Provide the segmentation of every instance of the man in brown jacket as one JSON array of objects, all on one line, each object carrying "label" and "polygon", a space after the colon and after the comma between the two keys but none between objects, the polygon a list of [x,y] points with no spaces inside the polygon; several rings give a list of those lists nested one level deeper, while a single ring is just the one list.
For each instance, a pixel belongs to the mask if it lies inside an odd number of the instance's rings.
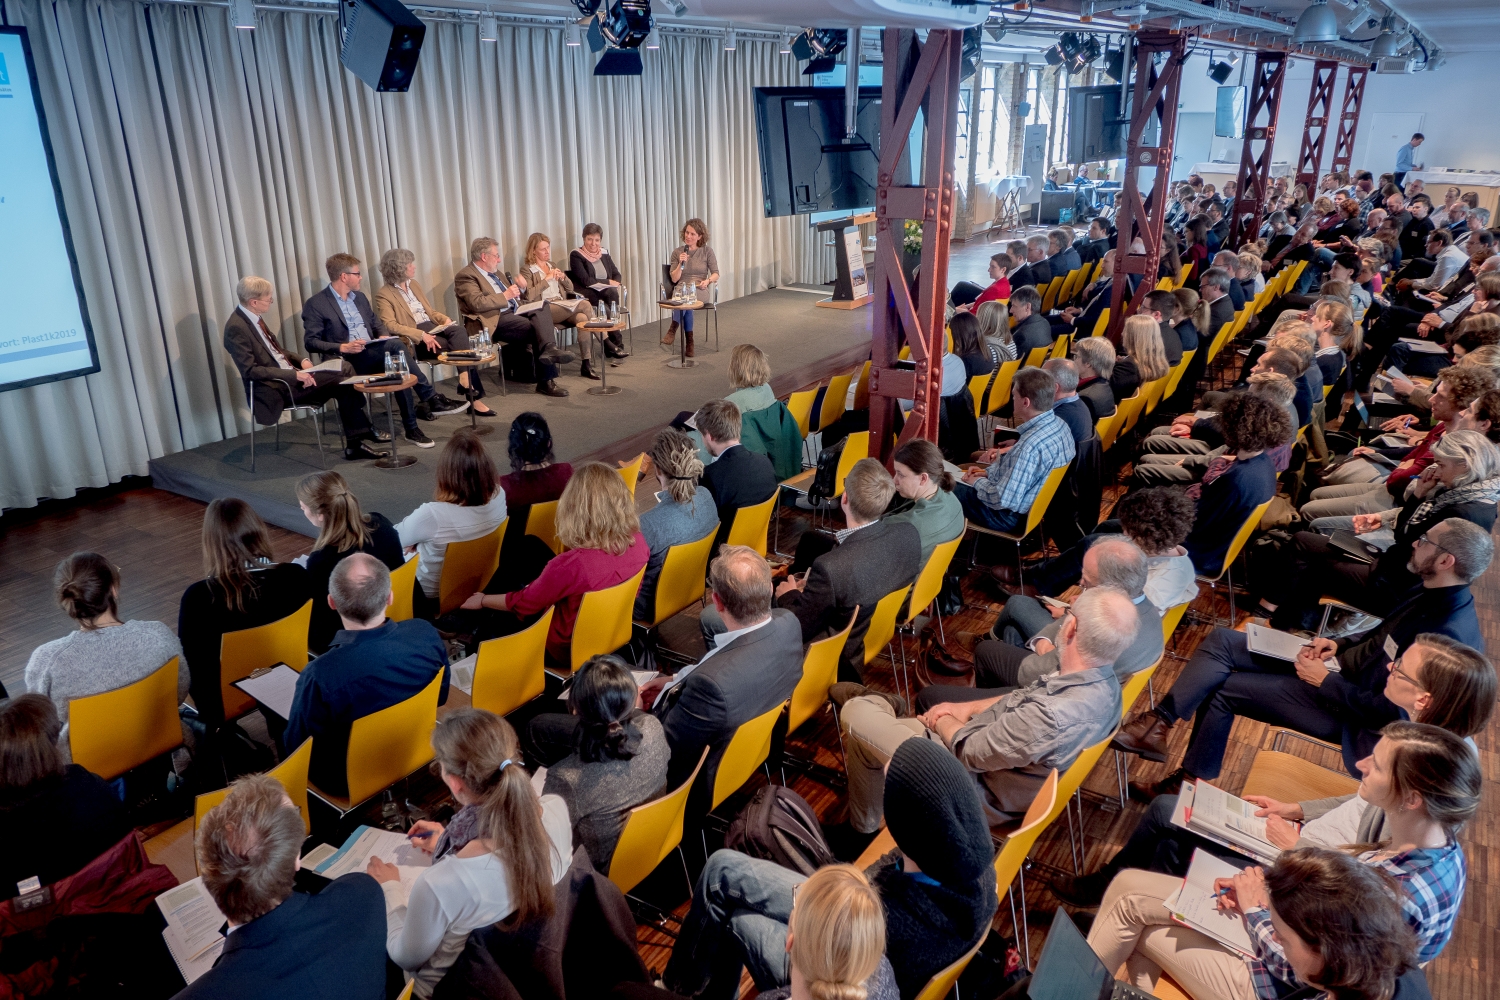
[{"label": "man in brown jacket", "polygon": [[[399,248],[386,251],[381,258],[379,267],[384,284],[374,295],[373,304],[376,315],[389,331],[403,338],[415,359],[431,361],[445,350],[466,350],[472,346],[465,328],[432,307],[419,283],[415,279],[415,256],[411,251]],[[477,417],[493,417],[496,411],[477,403],[484,395],[479,369],[460,371],[459,382]]]},{"label": "man in brown jacket", "polygon": [[468,335],[472,337],[483,327],[496,339],[512,343],[525,343],[531,347],[537,375],[537,393],[557,397],[568,396],[568,391],[557,385],[558,365],[575,361],[575,355],[564,351],[556,345],[551,310],[541,309],[526,316],[516,315],[513,309],[522,292],[502,270],[502,259],[496,240],[482,236],[470,243],[470,262],[456,274],[454,281],[456,295]]}]

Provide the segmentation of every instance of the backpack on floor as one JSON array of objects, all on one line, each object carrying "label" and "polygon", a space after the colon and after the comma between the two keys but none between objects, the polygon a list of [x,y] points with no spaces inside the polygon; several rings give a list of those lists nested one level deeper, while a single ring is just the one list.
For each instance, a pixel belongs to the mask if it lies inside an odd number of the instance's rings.
[{"label": "backpack on floor", "polygon": [[837,862],[826,842],[815,812],[799,794],[782,786],[766,785],[757,792],[751,801],[730,824],[725,840],[725,847],[754,857],[773,861],[788,869],[809,876],[820,867]]},{"label": "backpack on floor", "polygon": [[826,500],[832,497],[835,491],[837,471],[842,451],[848,439],[846,437],[823,449],[819,453],[813,481],[808,490],[808,499],[815,502],[819,498]]}]

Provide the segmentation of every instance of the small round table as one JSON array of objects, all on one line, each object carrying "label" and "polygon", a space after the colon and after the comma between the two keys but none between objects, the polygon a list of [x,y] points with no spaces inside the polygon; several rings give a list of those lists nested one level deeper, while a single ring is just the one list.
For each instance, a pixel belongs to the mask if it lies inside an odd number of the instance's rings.
[{"label": "small round table", "polygon": [[[498,352],[482,353],[478,359],[451,358],[445,351],[437,356],[438,363],[462,369],[471,368],[479,368],[494,363],[498,356]],[[479,425],[474,409],[475,400],[479,399],[475,385],[476,379],[471,375],[470,384],[465,391],[465,395],[469,402],[469,411],[471,415],[471,431],[477,435],[487,435],[494,432],[493,424]]]},{"label": "small round table", "polygon": [[[696,298],[687,302],[674,302],[667,300],[661,300],[657,303],[662,310],[676,311],[680,310],[691,311],[704,309],[707,305]],[[681,333],[679,352],[679,358],[667,362],[667,367],[679,369],[691,368],[696,366],[696,360],[687,357],[685,352],[687,339],[685,329]],[[659,310],[658,319],[658,333],[660,332],[661,314]]]},{"label": "small round table", "polygon": [[607,370],[611,363],[604,350],[607,337],[611,334],[626,329],[626,323],[617,321],[607,326],[592,326],[582,324],[575,328],[582,333],[588,333],[591,338],[590,359],[592,363],[597,355],[598,361],[592,365],[600,375],[601,385],[590,387],[585,391],[589,394],[606,396],[620,393],[622,389],[618,386],[609,386],[607,380]]},{"label": "small round table", "polygon": [[413,388],[418,381],[415,375],[408,374],[399,384],[369,385],[363,382],[355,384],[355,388],[369,395],[385,395],[392,449],[389,456],[376,460],[374,464],[377,468],[390,469],[401,469],[417,463],[416,456],[400,456],[398,450],[398,437],[394,425],[392,393]]}]

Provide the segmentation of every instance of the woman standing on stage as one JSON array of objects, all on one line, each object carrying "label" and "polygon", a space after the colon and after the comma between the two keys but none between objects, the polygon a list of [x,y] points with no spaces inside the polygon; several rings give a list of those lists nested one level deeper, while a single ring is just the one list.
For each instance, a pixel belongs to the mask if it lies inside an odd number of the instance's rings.
[{"label": "woman standing on stage", "polygon": [[[683,243],[674,251],[670,261],[670,278],[674,284],[689,282],[695,287],[694,295],[699,295],[720,278],[716,257],[713,250],[708,247],[708,234],[705,223],[701,219],[692,218],[685,223],[680,234]],[[680,324],[685,336],[685,356],[694,357],[693,330],[693,309],[672,310],[672,321],[661,343],[671,345]]]},{"label": "woman standing on stage", "polygon": [[[570,253],[569,272],[573,285],[598,310],[605,301],[617,307],[621,304],[621,273],[606,250],[602,246],[602,227],[595,223],[589,223],[583,227],[582,246]],[[621,333],[616,331],[609,334],[604,347],[607,357],[617,359],[628,356]],[[607,285],[596,290],[593,285]]]}]

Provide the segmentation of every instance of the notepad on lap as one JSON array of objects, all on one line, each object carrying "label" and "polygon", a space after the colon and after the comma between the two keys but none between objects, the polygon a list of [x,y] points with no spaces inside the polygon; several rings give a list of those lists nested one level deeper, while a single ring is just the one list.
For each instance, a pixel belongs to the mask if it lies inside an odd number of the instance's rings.
[{"label": "notepad on lap", "polygon": [[1218,909],[1214,896],[1214,884],[1217,879],[1234,877],[1240,870],[1200,848],[1195,850],[1183,886],[1163,903],[1176,921],[1209,937],[1232,950],[1248,957],[1255,957],[1256,951],[1242,917],[1237,913]]},{"label": "notepad on lap", "polygon": [[1203,781],[1184,782],[1170,822],[1179,827],[1266,864],[1272,863],[1282,852],[1266,839],[1266,820],[1255,816],[1256,806]]},{"label": "notepad on lap", "polygon": [[190,984],[211,969],[221,953],[225,939],[221,931],[226,921],[199,877],[174,888],[157,897],[156,902],[167,923],[162,935],[185,981]]},{"label": "notepad on lap", "polygon": [[313,866],[313,871],[331,880],[353,872],[364,872],[370,858],[375,857],[403,868],[419,868],[431,866],[431,856],[417,848],[404,834],[362,825],[353,831],[342,847]]},{"label": "notepad on lap", "polygon": [[1294,662],[1308,644],[1306,640],[1288,633],[1251,623],[1246,628],[1248,650],[1252,653],[1270,656],[1284,660]]},{"label": "notepad on lap", "polygon": [[280,663],[268,671],[233,682],[234,686],[283,719],[289,719],[297,685],[300,674],[285,664]]},{"label": "notepad on lap", "polygon": [[1399,342],[1407,345],[1413,353],[1446,354],[1445,346],[1428,340],[1402,337]]}]

